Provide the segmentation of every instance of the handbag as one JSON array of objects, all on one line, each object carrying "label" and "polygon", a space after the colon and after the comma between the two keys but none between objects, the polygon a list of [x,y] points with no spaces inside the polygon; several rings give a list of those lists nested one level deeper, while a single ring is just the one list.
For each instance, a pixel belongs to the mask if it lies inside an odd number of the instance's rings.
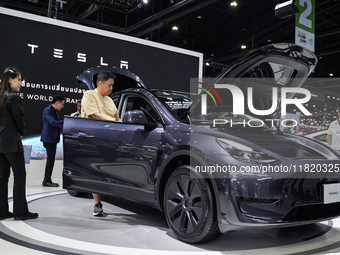
[{"label": "handbag", "polygon": [[29,164],[30,162],[32,147],[32,145],[23,145],[24,150],[24,154],[25,164]]}]

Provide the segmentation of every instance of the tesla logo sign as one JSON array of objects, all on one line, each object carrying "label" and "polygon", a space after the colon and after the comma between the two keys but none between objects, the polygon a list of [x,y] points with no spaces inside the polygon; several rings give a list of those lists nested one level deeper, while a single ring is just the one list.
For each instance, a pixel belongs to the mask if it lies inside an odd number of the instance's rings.
[{"label": "tesla logo sign", "polygon": [[[286,116],[286,106],[289,104],[295,105],[303,114],[308,116],[312,114],[302,105],[311,99],[311,93],[307,89],[301,88],[297,88],[290,87],[286,88],[281,88],[281,114]],[[215,89],[228,89],[232,93],[233,101],[233,114],[244,114],[244,95],[241,89],[234,85],[224,84],[215,84]],[[272,91],[272,105],[270,109],[264,110],[259,110],[254,108],[253,103],[253,88],[248,86],[247,91],[247,100],[248,108],[253,114],[262,116],[269,115],[273,113],[277,107],[278,103],[278,88],[273,86]],[[207,114],[207,94],[202,94],[202,98],[201,111],[202,114]],[[305,95],[305,98],[296,99],[298,98],[292,99],[286,98],[288,93],[300,93]]]},{"label": "tesla logo sign", "polygon": [[[56,58],[62,59],[64,55],[64,50],[62,49],[58,49],[54,48],[53,51],[53,57]],[[80,62],[86,63],[87,59],[87,54],[83,53],[77,53],[77,61]],[[30,49],[31,54],[35,54],[36,53],[36,49],[38,49],[39,45],[29,44],[27,44]],[[121,60],[120,63],[120,68],[128,70],[128,61],[125,61]],[[104,62],[104,58],[102,57],[100,57],[100,65],[103,66],[108,66],[109,64]]]}]

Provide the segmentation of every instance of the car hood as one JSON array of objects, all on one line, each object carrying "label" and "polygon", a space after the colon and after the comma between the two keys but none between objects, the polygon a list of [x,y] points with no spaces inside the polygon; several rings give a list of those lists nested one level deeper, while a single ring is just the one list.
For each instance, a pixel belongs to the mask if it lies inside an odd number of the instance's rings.
[{"label": "car hood", "polygon": [[[317,57],[310,51],[300,46],[286,43],[274,44],[265,46],[250,53],[239,59],[223,70],[219,76],[208,82],[199,82],[205,90],[200,95],[209,93],[213,96],[207,96],[207,112],[216,110],[216,108],[224,108],[220,111],[232,111],[233,107],[231,94],[228,89],[216,89],[215,84],[229,84],[234,85],[241,89],[244,95],[247,95],[247,87],[253,87],[253,105],[258,110],[266,110],[270,108],[272,104],[273,91],[273,87],[278,88],[278,98],[280,98],[280,88],[287,87],[301,87],[317,64]],[[200,109],[201,105],[201,96],[193,102],[188,113],[192,113],[194,109]],[[264,116],[264,118],[276,118],[280,116],[280,103],[275,110],[270,116]],[[215,100],[211,97],[218,94],[221,104],[216,104],[217,99]],[[245,113],[250,114],[249,108],[245,106]],[[288,94],[288,98],[292,98],[295,94]]]},{"label": "car hood", "polygon": [[[339,160],[339,155],[329,147],[317,141],[299,136],[288,134],[278,134],[270,130],[260,129],[256,131],[249,132],[249,130],[236,129],[236,130],[211,129],[206,127],[191,126],[192,133],[201,136],[214,137],[217,139],[224,139],[225,142],[232,141],[230,144],[237,143],[243,146],[246,146],[256,151],[264,152],[270,155],[275,154],[275,158],[280,159],[286,158],[287,159],[311,159],[315,160],[320,159]],[[208,145],[205,143],[201,145],[204,148]],[[211,150],[215,153],[216,153],[216,150]],[[194,135],[192,139],[196,139]]]},{"label": "car hood", "polygon": [[96,79],[97,75],[100,71],[107,71],[111,72],[116,76],[112,93],[126,89],[131,88],[146,88],[143,82],[139,77],[128,71],[112,66],[98,66],[96,67],[92,67],[87,69],[82,73],[76,77],[76,83],[80,88],[85,89],[93,90],[97,87],[96,83]]},{"label": "car hood", "polygon": [[255,145],[285,158],[300,159],[326,159],[331,153],[323,146],[312,142],[307,139],[303,138],[298,139],[293,135],[285,135],[287,134],[278,135],[273,133],[271,134],[267,132],[263,133],[253,133],[247,132],[234,131],[228,133],[230,134]]}]

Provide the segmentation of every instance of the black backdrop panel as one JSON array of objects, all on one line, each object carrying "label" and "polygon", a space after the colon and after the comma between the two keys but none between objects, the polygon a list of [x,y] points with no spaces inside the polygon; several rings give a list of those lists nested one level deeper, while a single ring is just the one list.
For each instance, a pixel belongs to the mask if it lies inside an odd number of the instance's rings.
[{"label": "black backdrop panel", "polygon": [[100,30],[93,29],[43,17],[28,14],[20,12],[10,11],[11,14],[18,14],[18,17],[5,14],[6,9],[0,7],[0,32],[2,36],[0,43],[0,54],[1,58],[0,67],[1,73],[8,66],[14,66],[20,69],[24,76],[24,83],[20,92],[24,102],[26,127],[25,136],[40,134],[42,126],[42,110],[49,105],[53,94],[61,94],[65,96],[66,100],[65,108],[60,112],[60,118],[76,111],[76,100],[81,98],[84,91],[79,91],[75,84],[75,77],[91,66],[108,65],[127,69],[140,77],[148,88],[161,88],[185,91],[190,92],[190,79],[201,76],[199,69],[202,54],[150,42]]}]

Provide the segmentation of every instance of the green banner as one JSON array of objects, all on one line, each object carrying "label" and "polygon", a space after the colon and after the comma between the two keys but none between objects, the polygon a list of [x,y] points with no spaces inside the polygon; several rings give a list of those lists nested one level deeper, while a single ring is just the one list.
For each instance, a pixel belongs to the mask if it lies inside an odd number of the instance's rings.
[{"label": "green banner", "polygon": [[295,15],[296,22],[296,27],[300,28],[304,30],[313,34],[315,34],[315,0],[296,0],[296,5],[299,9],[299,13]]}]

